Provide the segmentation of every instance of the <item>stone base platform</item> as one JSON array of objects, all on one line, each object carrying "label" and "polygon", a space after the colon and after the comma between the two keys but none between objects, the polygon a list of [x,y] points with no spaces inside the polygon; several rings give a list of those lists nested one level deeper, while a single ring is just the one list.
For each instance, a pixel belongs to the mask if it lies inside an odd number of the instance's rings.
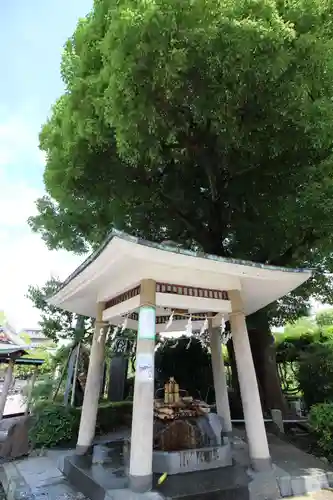
[{"label": "stone base platform", "polygon": [[[127,454],[122,441],[117,441],[104,446],[96,445],[94,454],[84,456],[72,455],[65,458],[62,466],[63,472],[72,485],[91,500],[115,500],[129,498],[128,481],[126,463]],[[206,500],[246,500],[250,499],[248,486],[250,479],[243,466],[226,466],[225,457],[219,457],[223,462],[223,467],[212,470],[204,470],[172,475],[168,475],[164,483],[158,486],[158,480],[161,474],[155,474],[153,480],[153,490],[167,499]]]},{"label": "stone base platform", "polygon": [[176,452],[153,451],[153,472],[161,474],[166,473],[170,475],[181,474],[227,467],[232,465],[232,454],[230,444],[226,444],[221,446],[184,450]]},{"label": "stone base platform", "polygon": [[[153,490],[166,499],[207,500],[246,500],[250,499],[248,485],[250,480],[243,467],[232,466],[219,469],[169,476],[162,485],[158,485],[159,474],[154,475],[153,484]],[[92,464],[91,457],[73,455],[64,459],[64,473],[72,485],[91,500],[115,500],[129,498],[128,481],[124,468],[120,469],[113,464]]]},{"label": "stone base platform", "polygon": [[169,476],[161,486],[156,485],[158,477],[155,478],[155,489],[162,494],[168,499],[205,500],[248,500],[250,497],[248,485],[250,480],[245,470],[241,467],[235,465],[231,467],[224,467],[219,469],[195,472],[179,475]]},{"label": "stone base platform", "polygon": [[[231,438],[233,465],[212,470],[207,470],[182,474],[168,475],[166,480],[159,486],[157,482],[160,474],[156,474],[154,478],[154,491],[166,499],[211,500],[220,499],[226,500],[230,499],[271,500],[278,498],[297,496],[305,494],[310,494],[333,486],[333,470],[329,465],[314,457],[307,454],[275,436],[268,434],[270,449],[274,466],[270,473],[251,474],[247,445],[242,432],[236,434]],[[126,451],[124,458],[123,441],[108,443],[110,451],[105,457],[105,440],[99,451],[92,456],[79,457],[75,456],[65,458],[65,465],[63,469],[70,482],[92,500],[133,500],[128,489],[126,465]]]},{"label": "stone base platform", "polygon": [[123,458],[123,442],[115,442],[113,447],[109,447],[110,452],[108,456],[100,457],[100,463],[94,459],[93,455],[86,455],[80,456],[75,454],[64,458],[62,471],[72,485],[81,492],[88,498],[92,500],[105,500],[108,490],[119,490],[128,488],[129,483]]}]

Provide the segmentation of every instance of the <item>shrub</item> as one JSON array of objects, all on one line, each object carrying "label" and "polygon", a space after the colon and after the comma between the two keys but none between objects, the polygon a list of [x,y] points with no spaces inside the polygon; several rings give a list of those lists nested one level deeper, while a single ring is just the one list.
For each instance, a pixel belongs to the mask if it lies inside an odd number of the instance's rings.
[{"label": "shrub", "polygon": [[328,402],[333,402],[333,347],[331,343],[325,343],[321,344],[317,343],[308,347],[306,351],[301,354],[299,361],[299,366],[297,376],[306,406],[309,410],[313,404]]},{"label": "shrub", "polygon": [[[48,375],[44,375],[36,381],[32,390],[31,397],[30,408],[34,409],[33,408],[43,402],[48,401],[52,402],[52,396],[58,383],[59,382]],[[22,388],[21,393],[26,404],[30,388],[30,383]],[[61,403],[63,400],[63,395],[60,391],[56,398],[56,402]]]},{"label": "shrub", "polygon": [[72,408],[50,402],[43,401],[35,406],[29,429],[29,438],[33,447],[47,447],[47,448],[71,442],[76,438],[79,425],[79,414]]},{"label": "shrub", "polygon": [[[96,434],[105,434],[113,431],[120,427],[123,427],[131,425],[132,411],[132,402],[126,401],[116,403],[112,403],[108,402],[100,404],[97,415]],[[80,414],[82,409],[78,409]]]},{"label": "shrub", "polygon": [[[74,444],[77,438],[79,427],[81,412],[81,408],[66,407],[62,404],[52,402],[47,400],[42,400],[34,406],[29,433],[30,440],[33,447],[52,447],[57,445]],[[104,403],[100,404],[97,415],[96,434],[106,434],[122,427],[131,425],[132,403],[125,401],[117,403]]]},{"label": "shrub", "polygon": [[327,458],[331,460],[333,459],[333,403],[323,403],[312,406],[309,416],[309,422],[312,430],[316,436],[318,440],[318,445],[320,449]]}]

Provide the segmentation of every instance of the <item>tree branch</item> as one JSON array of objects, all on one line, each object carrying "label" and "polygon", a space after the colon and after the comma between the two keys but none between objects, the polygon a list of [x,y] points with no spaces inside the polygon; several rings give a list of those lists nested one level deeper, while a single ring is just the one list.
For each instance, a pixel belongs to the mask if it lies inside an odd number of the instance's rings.
[{"label": "tree branch", "polygon": [[314,229],[310,229],[299,241],[298,244],[292,245],[281,255],[268,261],[269,264],[277,266],[284,266],[289,264],[292,260],[295,255],[295,253],[305,246],[309,246],[313,244],[321,238],[314,233]]}]

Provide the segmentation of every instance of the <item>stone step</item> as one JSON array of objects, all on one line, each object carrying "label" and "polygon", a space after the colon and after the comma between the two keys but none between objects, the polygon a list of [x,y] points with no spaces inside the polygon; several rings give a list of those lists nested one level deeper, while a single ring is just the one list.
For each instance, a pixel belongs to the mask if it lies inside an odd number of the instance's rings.
[{"label": "stone step", "polygon": [[98,464],[92,464],[92,456],[83,456],[73,455],[64,458],[64,473],[66,477],[73,486],[91,500],[104,500],[106,494],[108,490],[119,490],[128,487],[128,479],[125,473],[125,468],[118,465],[110,463]]},{"label": "stone step", "polygon": [[[155,475],[153,488],[156,494],[169,500],[173,499],[178,500],[249,500],[249,478],[243,467],[234,466],[221,469],[168,476],[163,485],[158,485],[159,475]],[[128,498],[132,498],[128,489],[128,480],[125,467],[115,463],[93,464],[91,456],[81,456],[73,455],[64,458],[64,473],[72,485],[91,500],[103,500],[107,498],[116,500],[124,498],[126,492]]]},{"label": "stone step", "polygon": [[158,476],[155,477],[155,486],[156,490],[169,499],[190,500],[246,500],[250,499],[248,486],[250,480],[244,468],[234,465],[233,466],[218,469],[168,476],[164,482],[159,487],[157,483]]}]

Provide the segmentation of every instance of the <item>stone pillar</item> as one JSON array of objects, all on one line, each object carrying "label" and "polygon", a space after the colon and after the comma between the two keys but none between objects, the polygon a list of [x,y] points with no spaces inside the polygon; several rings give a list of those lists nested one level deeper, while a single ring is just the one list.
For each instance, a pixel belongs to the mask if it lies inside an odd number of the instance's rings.
[{"label": "stone pillar", "polygon": [[32,394],[33,390],[38,374],[39,369],[38,365],[36,365],[32,376],[30,381],[29,382],[28,395],[25,413],[26,417],[28,415],[31,403],[32,398]]},{"label": "stone pillar", "polygon": [[282,413],[280,409],[271,409],[271,414],[273,423],[278,431],[279,432],[282,434],[284,434],[284,425]]},{"label": "stone pillar", "polygon": [[231,329],[240,389],[250,456],[252,466],[254,470],[259,472],[271,469],[271,461],[261,404],[256,376],[246,324],[244,311],[241,296],[239,291],[234,290],[229,292],[229,296],[232,304],[232,312],[230,316]]},{"label": "stone pillar", "polygon": [[6,369],[4,381],[2,391],[0,395],[0,419],[4,418],[3,417],[6,402],[9,390],[10,387],[12,382],[13,376],[14,361],[10,360]]},{"label": "stone pillar", "polygon": [[91,446],[95,435],[95,431],[100,391],[102,376],[102,372],[104,364],[105,344],[107,329],[107,324],[102,321],[102,317],[104,304],[100,303],[97,306],[97,312],[95,324],[95,329],[91,348],[87,378],[85,388],[78,438],[76,449],[78,454],[83,454],[87,452]]},{"label": "stone pillar", "polygon": [[153,415],[154,393],[154,365],[156,305],[156,283],[152,280],[143,280],[141,283],[139,321],[137,341],[135,381],[134,390],[131,442],[129,476],[130,482],[130,489],[135,492],[142,493],[149,491],[152,487],[152,462],[153,440]]},{"label": "stone pillar", "polygon": [[222,345],[220,337],[220,328],[212,328],[212,321],[210,318],[209,323],[209,331],[212,363],[215,395],[217,414],[222,418],[223,426],[223,432],[229,434],[232,432],[232,427],[229,402],[228,392],[226,378],[225,368],[222,351]]}]

